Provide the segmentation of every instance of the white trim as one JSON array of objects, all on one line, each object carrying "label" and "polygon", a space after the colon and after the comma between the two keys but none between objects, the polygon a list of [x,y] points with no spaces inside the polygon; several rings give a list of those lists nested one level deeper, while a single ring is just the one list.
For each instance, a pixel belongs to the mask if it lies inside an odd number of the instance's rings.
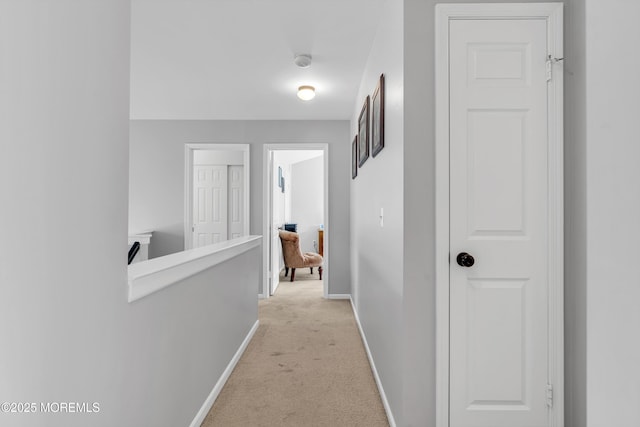
[{"label": "white trim", "polygon": [[204,270],[226,261],[261,245],[261,236],[246,236],[190,250],[176,253],[129,265],[128,270],[128,301],[132,302],[185,279]]},{"label": "white trim", "polygon": [[341,300],[350,300],[351,298],[351,294],[328,294],[326,298],[328,299]]},{"label": "white trim", "polygon": [[235,354],[218,380],[207,398],[191,423],[189,427],[200,427],[213,405],[227,381],[236,365],[240,359],[259,326],[259,320],[256,321]]},{"label": "white trim", "polygon": [[[272,292],[269,293],[274,294],[278,291],[277,290],[278,286],[279,288],[280,282],[279,280],[275,285],[272,291]],[[266,297],[270,297],[272,295],[269,295]]]},{"label": "white trim", "polygon": [[[436,4],[435,26],[436,98],[436,153],[435,157],[436,181],[436,411],[436,427],[449,427],[449,220],[449,70],[448,65],[449,21],[457,19],[484,19],[535,18],[546,19],[548,23],[549,54],[558,58],[563,57],[563,3],[498,3],[494,4]],[[563,294],[563,170],[563,76],[561,63],[556,63],[553,78],[548,84],[549,114],[549,285],[549,382],[554,386],[554,406],[549,412],[549,427],[560,427],[564,425],[564,377]]]},{"label": "white trim", "polygon": [[184,209],[184,249],[188,250],[193,248],[192,235],[192,219],[193,193],[192,189],[193,163],[193,151],[198,150],[237,151],[243,151],[244,193],[243,232],[243,236],[250,236],[250,144],[230,144],[208,143],[187,143],[185,146],[185,155],[184,198],[185,202]]},{"label": "white trim", "polygon": [[[549,383],[553,385],[553,408],[549,413],[549,426],[554,427],[564,427],[564,146],[563,95],[564,91],[563,78],[563,62],[555,62],[553,66],[553,76],[548,86],[549,108],[549,116],[555,119],[549,121],[549,231],[548,254],[549,278]],[[548,22],[549,40],[548,52],[555,58],[563,58],[563,4],[556,4],[555,10],[550,14]]]},{"label": "white trim", "polygon": [[271,190],[271,180],[270,171],[271,163],[268,149],[266,145],[263,148],[263,189],[262,193],[263,197],[263,206],[262,213],[263,223],[262,227],[263,245],[263,266],[262,270],[263,274],[262,289],[262,293],[258,295],[262,299],[268,299],[270,296],[270,282],[271,278],[269,273],[270,269],[269,262],[269,253],[272,243],[269,238],[270,234],[270,226],[272,215],[271,201],[272,197]]},{"label": "white trim", "polygon": [[330,241],[329,208],[329,144],[325,143],[275,143],[273,144],[264,144],[263,149],[263,263],[263,282],[261,298],[266,299],[270,298],[269,291],[269,252],[271,249],[271,243],[269,239],[270,226],[272,214],[270,207],[271,192],[270,186],[271,184],[269,172],[271,165],[269,161],[269,154],[271,151],[288,150],[319,150],[323,151],[324,172],[324,229],[323,266],[324,270],[323,285],[323,297],[329,299],[329,263]]},{"label": "white trim", "polygon": [[396,423],[389,403],[380,378],[371,352],[356,309],[353,299],[349,298],[356,322],[371,368],[385,411],[390,427],[396,427]]},{"label": "white trim", "polygon": [[436,401],[435,409],[436,427],[449,427],[449,421],[449,239],[449,125],[449,83],[448,26],[449,20],[448,9],[439,3],[436,7],[435,26],[435,87],[436,105],[435,124],[436,128],[435,155],[435,174],[436,178],[435,195],[436,202],[435,223],[435,243],[436,251],[435,268],[436,290]]}]

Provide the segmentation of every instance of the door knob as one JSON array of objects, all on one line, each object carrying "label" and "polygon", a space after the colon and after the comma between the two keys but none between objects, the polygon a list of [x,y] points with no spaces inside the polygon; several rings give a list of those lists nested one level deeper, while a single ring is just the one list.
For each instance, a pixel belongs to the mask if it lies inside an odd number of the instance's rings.
[{"label": "door knob", "polygon": [[456,260],[458,264],[459,265],[463,267],[470,267],[474,265],[475,261],[474,257],[466,252],[462,252],[457,255]]}]

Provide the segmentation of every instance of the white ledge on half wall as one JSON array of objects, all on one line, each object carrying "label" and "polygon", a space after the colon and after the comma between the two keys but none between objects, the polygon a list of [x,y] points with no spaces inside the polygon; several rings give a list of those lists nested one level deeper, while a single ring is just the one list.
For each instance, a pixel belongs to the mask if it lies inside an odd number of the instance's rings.
[{"label": "white ledge on half wall", "polygon": [[152,237],[153,231],[145,231],[145,232],[129,234],[128,237],[128,245],[132,245],[135,241],[137,241],[142,245],[149,245],[151,237]]},{"label": "white ledge on half wall", "polygon": [[198,248],[176,253],[134,264],[128,265],[128,282],[129,288],[128,301],[132,302],[180,281],[211,267],[221,263],[261,245],[262,236],[246,236]]}]

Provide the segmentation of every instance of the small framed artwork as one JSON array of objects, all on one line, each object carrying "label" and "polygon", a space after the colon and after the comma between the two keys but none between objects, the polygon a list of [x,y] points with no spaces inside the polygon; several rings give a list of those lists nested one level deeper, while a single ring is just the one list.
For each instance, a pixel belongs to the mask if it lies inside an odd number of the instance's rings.
[{"label": "small framed artwork", "polygon": [[372,98],[372,132],[371,154],[374,158],[384,147],[384,98],[384,73],[379,77],[379,81]]},{"label": "small framed artwork", "polygon": [[359,163],[360,168],[365,163],[369,156],[369,129],[370,125],[369,120],[369,108],[370,98],[371,97],[367,96],[359,117],[358,126],[358,141]]},{"label": "small framed artwork", "polygon": [[358,136],[356,135],[353,140],[352,145],[352,179],[355,179],[357,177],[358,165]]}]

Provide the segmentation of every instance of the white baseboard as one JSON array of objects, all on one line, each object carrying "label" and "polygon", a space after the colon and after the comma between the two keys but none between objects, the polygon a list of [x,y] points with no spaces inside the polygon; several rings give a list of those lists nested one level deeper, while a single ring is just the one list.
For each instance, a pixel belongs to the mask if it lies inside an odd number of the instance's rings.
[{"label": "white baseboard", "polygon": [[327,299],[338,299],[351,300],[351,295],[349,294],[328,294]]},{"label": "white baseboard", "polygon": [[396,427],[396,423],[390,406],[382,385],[382,383],[377,370],[361,324],[358,315],[353,299],[349,297],[356,322],[365,348],[367,355],[381,398],[388,420],[390,427]]},{"label": "white baseboard", "polygon": [[252,338],[256,331],[259,325],[259,320],[256,321],[233,357],[212,390],[190,425],[190,427],[200,427],[228,379]]}]

